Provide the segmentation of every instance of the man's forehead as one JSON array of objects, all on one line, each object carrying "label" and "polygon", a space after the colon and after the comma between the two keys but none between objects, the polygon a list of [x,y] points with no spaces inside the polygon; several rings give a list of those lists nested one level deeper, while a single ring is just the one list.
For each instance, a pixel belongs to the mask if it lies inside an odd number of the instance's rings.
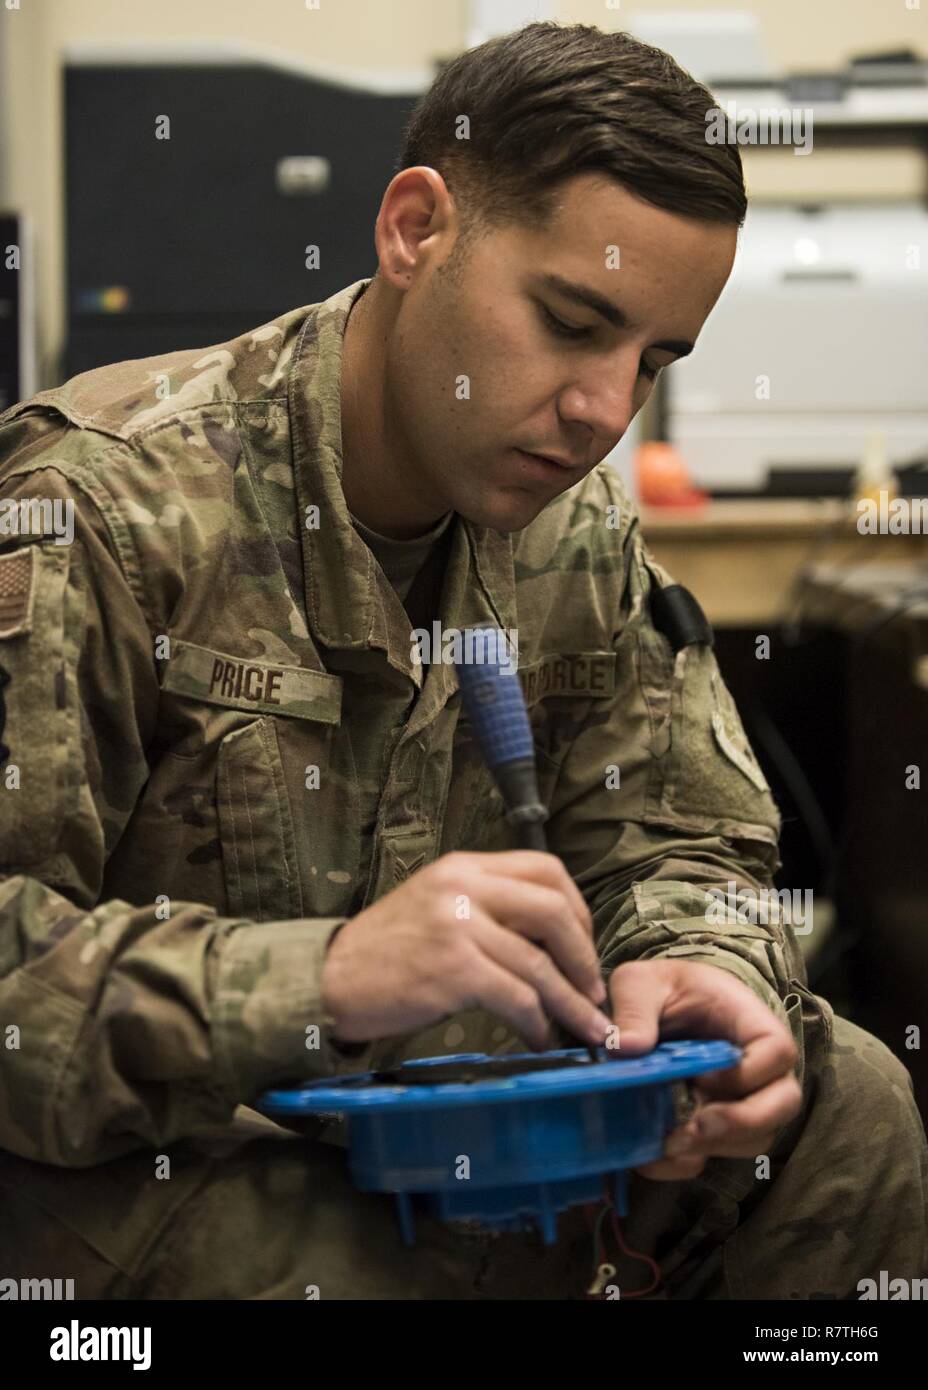
[{"label": "man's forehead", "polygon": [[639,246],[641,250],[656,249],[653,239],[693,239],[716,248],[720,258],[730,251],[733,256],[737,241],[737,226],[733,223],[711,222],[688,215],[684,209],[675,210],[659,207],[645,200],[612,177],[584,173],[570,178],[558,187],[548,227],[537,229],[539,235],[576,244],[588,239],[601,248],[604,241]]}]

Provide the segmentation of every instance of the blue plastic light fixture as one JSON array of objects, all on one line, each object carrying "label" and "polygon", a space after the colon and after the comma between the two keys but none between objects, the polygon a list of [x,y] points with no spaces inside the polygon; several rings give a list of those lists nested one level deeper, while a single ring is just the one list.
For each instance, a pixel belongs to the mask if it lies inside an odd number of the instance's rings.
[{"label": "blue plastic light fixture", "polygon": [[[420,1194],[442,1221],[473,1221],[491,1230],[525,1230],[537,1226],[548,1245],[556,1240],[557,1214],[573,1205],[600,1200],[606,1176],[615,1175],[615,1203],[621,1215],[626,1211],[625,1175],[628,1169],[661,1157],[666,1134],[677,1125],[673,1086],[687,1078],[736,1065],[740,1049],[725,1041],[664,1041],[646,1056],[623,1059],[602,1049],[595,1064],[584,1049],[512,1055],[460,1054],[410,1061],[386,1074],[372,1072],[267,1092],[257,1105],[262,1112],[280,1118],[338,1113],[348,1121],[349,1170],[359,1190],[395,1193],[404,1243],[414,1245],[413,1195]],[[456,1072],[463,1080],[430,1080]]]}]

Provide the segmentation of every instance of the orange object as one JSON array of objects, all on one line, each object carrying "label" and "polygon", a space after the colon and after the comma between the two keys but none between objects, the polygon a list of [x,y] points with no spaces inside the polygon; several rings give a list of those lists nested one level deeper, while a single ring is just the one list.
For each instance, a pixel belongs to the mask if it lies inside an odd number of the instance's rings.
[{"label": "orange object", "polygon": [[635,455],[635,471],[638,496],[641,503],[656,506],[703,506],[708,500],[708,495],[694,487],[685,459],[679,450],[672,444],[658,441],[650,441],[639,445]]}]

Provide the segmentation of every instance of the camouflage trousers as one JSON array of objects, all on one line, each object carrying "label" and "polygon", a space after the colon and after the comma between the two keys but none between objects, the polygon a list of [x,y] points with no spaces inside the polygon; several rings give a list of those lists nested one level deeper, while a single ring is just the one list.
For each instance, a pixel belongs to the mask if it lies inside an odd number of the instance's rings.
[{"label": "camouflage trousers", "polygon": [[[561,1215],[557,1243],[546,1247],[537,1236],[467,1232],[418,1212],[416,1247],[401,1244],[392,1198],[353,1189],[342,1148],[279,1129],[251,1113],[239,1112],[238,1124],[222,1141],[189,1141],[169,1147],[170,1179],[156,1177],[156,1154],[145,1150],[87,1170],[53,1168],[0,1152],[0,1278],[74,1278],[76,1298],[216,1299],[563,1299],[586,1297],[595,1258],[588,1207]],[[627,1248],[654,1258],[662,1280],[650,1297],[693,1299],[856,1299],[863,1278],[922,1278],[928,1272],[928,1153],[907,1070],[880,1041],[833,1013],[825,1001],[799,987],[785,1002],[800,1053],[804,1109],[772,1147],[769,1177],[758,1178],[754,1160],[713,1159],[698,1179],[668,1183],[631,1176],[628,1217],[621,1223]],[[650,1268],[606,1241],[620,1297],[629,1297],[653,1283]]]}]

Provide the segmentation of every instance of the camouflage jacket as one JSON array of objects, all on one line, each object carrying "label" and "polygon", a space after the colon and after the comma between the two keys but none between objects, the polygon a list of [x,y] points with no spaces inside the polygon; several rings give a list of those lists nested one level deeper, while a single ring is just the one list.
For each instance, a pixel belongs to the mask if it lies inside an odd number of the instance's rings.
[{"label": "camouflage jacket", "polygon": [[[320,304],[296,309],[226,344],[99,368],[6,410],[0,423],[0,655],[6,760],[0,768],[0,1146],[24,1157],[81,1168],[142,1147],[219,1130],[269,1083],[444,1052],[523,1048],[499,1019],[475,1010],[347,1058],[333,1042],[318,988],[326,946],[339,924],[445,851],[515,847],[499,796],[469,736],[453,666],[414,664],[408,614],[350,521],[341,487],[340,365],[343,327],[363,280]],[[793,940],[780,925],[707,925],[708,885],[767,885],[777,864],[778,813],[707,644],[674,649],[652,624],[647,596],[669,578],[650,558],[617,475],[602,464],[514,536],[454,519],[438,609],[445,628],[514,628],[549,818],[549,848],[562,857],[591,907],[604,973],[626,960],[677,955],[731,970],[776,1010],[802,968]],[[34,501],[70,504],[74,539],[22,533]]]}]

